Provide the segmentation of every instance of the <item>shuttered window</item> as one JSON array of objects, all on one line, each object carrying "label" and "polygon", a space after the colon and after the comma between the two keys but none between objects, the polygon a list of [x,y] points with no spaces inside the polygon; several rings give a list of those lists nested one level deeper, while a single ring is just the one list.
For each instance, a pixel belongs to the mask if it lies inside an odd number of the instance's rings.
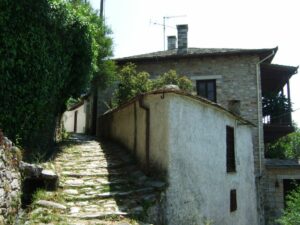
[{"label": "shuttered window", "polygon": [[229,126],[226,126],[226,135],[227,155],[226,160],[227,158],[227,172],[235,172],[236,170],[235,158],[234,135],[234,128]]}]

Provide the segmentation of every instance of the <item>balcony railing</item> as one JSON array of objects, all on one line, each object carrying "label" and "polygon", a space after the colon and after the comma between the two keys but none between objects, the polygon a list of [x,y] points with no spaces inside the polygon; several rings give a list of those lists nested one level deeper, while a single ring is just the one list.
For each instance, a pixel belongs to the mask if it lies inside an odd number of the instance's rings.
[{"label": "balcony railing", "polygon": [[263,117],[263,124],[272,125],[279,125],[288,126],[292,126],[291,112],[287,112],[280,115],[275,115],[277,114],[272,115],[268,115]]},{"label": "balcony railing", "polygon": [[291,116],[291,112],[287,112],[278,116],[274,115],[270,116],[270,115],[263,117],[264,131],[264,142],[267,143],[273,142],[286,135],[292,132],[294,132],[294,128],[292,124]]}]

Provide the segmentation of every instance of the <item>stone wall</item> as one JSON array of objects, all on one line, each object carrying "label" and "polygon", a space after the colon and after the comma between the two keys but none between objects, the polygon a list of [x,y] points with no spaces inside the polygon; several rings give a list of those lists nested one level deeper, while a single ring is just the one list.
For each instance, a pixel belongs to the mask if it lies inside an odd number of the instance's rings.
[{"label": "stone wall", "polygon": [[[133,102],[112,112],[104,114],[100,118],[98,127],[100,128],[98,134],[106,137],[111,138],[120,143],[130,151],[136,158],[140,165],[145,171],[149,169],[148,166],[151,167],[151,172],[158,171],[160,175],[164,175],[167,168],[167,159],[166,151],[168,140],[167,111],[168,99],[161,99],[161,95],[148,95],[143,98],[143,104],[137,99]],[[145,110],[141,105],[146,105],[149,109],[151,113],[149,120],[150,132],[148,136],[149,140],[149,154],[147,159],[147,148],[146,144],[147,140],[147,116]],[[160,129],[154,129],[158,127]]]},{"label": "stone wall", "polygon": [[18,165],[20,158],[20,152],[16,147],[12,146],[12,142],[5,137],[4,138],[0,129],[0,225],[13,224],[21,204],[20,198],[21,192],[21,177],[19,172]]},{"label": "stone wall", "polygon": [[[252,142],[251,126],[247,125],[225,110],[197,98],[196,97],[166,91],[147,94],[142,98],[138,98],[102,116],[102,132],[126,146],[135,156],[142,165],[147,164],[146,149],[147,137],[144,135],[149,127],[149,153],[150,173],[154,170],[155,174],[165,174],[168,185],[165,195],[161,202],[165,205],[161,213],[166,224],[204,224],[211,220],[213,224],[236,225],[258,225],[258,221],[253,156],[252,151],[253,147]],[[236,172],[226,173],[226,125],[234,127],[235,131]],[[237,211],[230,212],[230,192],[233,188],[237,191]],[[149,109],[149,125],[146,124],[147,116],[141,107],[143,105]]]}]

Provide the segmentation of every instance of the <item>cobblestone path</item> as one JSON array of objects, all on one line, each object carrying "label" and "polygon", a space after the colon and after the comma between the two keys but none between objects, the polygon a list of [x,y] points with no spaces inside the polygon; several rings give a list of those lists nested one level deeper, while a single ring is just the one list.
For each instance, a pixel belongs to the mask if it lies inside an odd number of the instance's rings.
[{"label": "cobblestone path", "polygon": [[[118,146],[112,143],[100,143],[87,136],[81,135],[76,135],[71,137],[69,146],[64,148],[54,161],[54,166],[60,178],[60,185],[59,192],[56,193],[59,197],[62,207],[55,208],[55,214],[59,214],[60,218],[57,223],[53,222],[49,224],[59,224],[82,225],[89,224],[93,225],[102,224],[116,224],[120,225],[133,224],[145,224],[141,222],[144,219],[147,212],[147,208],[159,198],[160,189],[164,188],[164,183],[156,180],[151,179],[143,174],[138,168],[131,157],[122,149]],[[52,206],[40,206],[31,213],[42,211],[43,207],[50,211]],[[36,223],[27,223],[31,225]]]}]

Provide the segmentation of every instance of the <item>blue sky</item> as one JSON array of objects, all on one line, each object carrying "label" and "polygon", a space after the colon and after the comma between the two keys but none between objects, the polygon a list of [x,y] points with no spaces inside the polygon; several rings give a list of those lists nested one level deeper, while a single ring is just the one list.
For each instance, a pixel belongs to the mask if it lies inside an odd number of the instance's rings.
[{"label": "blue sky", "polygon": [[[163,24],[163,16],[175,16],[184,15],[184,17],[178,17],[169,19],[165,22],[169,26],[166,30],[166,35],[176,35],[176,24],[189,24],[188,41],[189,47],[218,48],[272,48],[277,46],[280,47],[272,63],[279,64],[296,66],[300,65],[300,33],[299,29],[300,13],[300,0],[294,0],[190,0],[105,0],[105,14],[106,22],[113,32],[112,37],[114,41],[114,57],[121,57],[163,50],[163,27],[152,23],[158,23]],[[293,109],[299,109],[293,113],[293,118],[300,127],[300,75],[298,73],[290,80]],[[95,9],[99,9],[100,0],[90,0],[90,2]]]}]

